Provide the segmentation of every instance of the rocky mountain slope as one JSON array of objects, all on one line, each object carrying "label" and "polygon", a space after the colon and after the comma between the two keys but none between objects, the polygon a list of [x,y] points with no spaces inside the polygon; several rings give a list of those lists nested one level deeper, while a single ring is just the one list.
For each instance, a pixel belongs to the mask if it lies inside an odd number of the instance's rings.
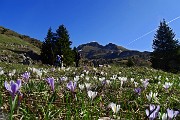
[{"label": "rocky mountain slope", "polygon": [[21,63],[29,64],[30,63],[39,61],[40,57],[39,58],[40,52],[40,48],[42,43],[40,41],[33,38],[31,38],[28,36],[19,34],[13,31],[3,27],[0,27],[0,62]]},{"label": "rocky mountain slope", "polygon": [[83,44],[77,47],[78,50],[81,50],[81,53],[84,58],[91,59],[125,59],[131,57],[139,57],[147,60],[148,59],[149,59],[150,52],[144,51],[146,52],[142,52],[134,50],[129,50],[121,46],[116,45],[112,43],[110,43],[104,46],[99,44],[98,42],[89,42],[91,43]]}]

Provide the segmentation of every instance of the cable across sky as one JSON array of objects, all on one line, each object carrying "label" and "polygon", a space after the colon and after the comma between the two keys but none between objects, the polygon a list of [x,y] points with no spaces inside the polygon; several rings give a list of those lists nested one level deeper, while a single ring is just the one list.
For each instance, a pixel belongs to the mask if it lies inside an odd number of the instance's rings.
[{"label": "cable across sky", "polygon": [[[127,44],[127,46],[142,38],[157,30],[158,28],[158,27],[146,33],[132,41]],[[175,21],[176,20],[180,18],[180,16],[177,17],[173,19],[166,23],[168,24]]]}]

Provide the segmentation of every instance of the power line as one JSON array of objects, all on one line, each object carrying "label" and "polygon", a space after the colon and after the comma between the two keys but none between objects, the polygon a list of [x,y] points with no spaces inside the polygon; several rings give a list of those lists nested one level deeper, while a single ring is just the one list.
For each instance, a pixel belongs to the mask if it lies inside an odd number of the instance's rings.
[{"label": "power line", "polygon": [[[150,31],[139,37],[127,44],[127,46],[140,39],[144,37],[157,30],[158,28],[158,27]],[[168,24],[180,18],[180,16],[177,17],[173,19],[166,23]]]}]

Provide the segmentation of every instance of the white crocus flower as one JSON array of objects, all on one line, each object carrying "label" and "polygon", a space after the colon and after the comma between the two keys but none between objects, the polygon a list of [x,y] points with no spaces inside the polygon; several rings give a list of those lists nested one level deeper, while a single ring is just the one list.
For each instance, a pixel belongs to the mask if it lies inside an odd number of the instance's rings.
[{"label": "white crocus flower", "polygon": [[158,93],[154,93],[151,91],[148,96],[147,94],[146,96],[149,102],[150,101],[151,101],[152,98],[157,101],[158,98],[157,97]]},{"label": "white crocus flower", "polygon": [[159,81],[158,84],[159,85],[162,83]]},{"label": "white crocus flower", "polygon": [[90,91],[87,92],[89,97],[89,98],[93,100],[97,95],[97,92],[94,92],[90,90]]},{"label": "white crocus flower", "polygon": [[121,86],[122,88],[123,83],[127,81],[127,78],[125,77],[118,77],[118,78],[121,82]]},{"label": "white crocus flower", "polygon": [[117,77],[117,75],[113,75],[110,79],[115,80]]},{"label": "white crocus flower", "polygon": [[75,76],[74,79],[75,83],[76,82],[79,80],[79,76]]},{"label": "white crocus flower", "polygon": [[106,82],[108,85],[112,83],[111,82],[110,80],[106,80]]},{"label": "white crocus flower", "polygon": [[65,69],[67,70],[65,71],[68,71],[72,68],[69,67]]},{"label": "white crocus flower", "polygon": [[86,88],[87,90],[90,89],[91,83],[85,83]]},{"label": "white crocus flower", "polygon": [[104,75],[104,73],[105,72],[101,71],[101,75]]},{"label": "white crocus flower", "polygon": [[130,82],[134,82],[134,78],[129,79],[132,81]]},{"label": "white crocus flower", "polygon": [[35,72],[38,78],[39,76],[40,80],[42,76],[42,71],[41,71],[37,69],[36,70]]},{"label": "white crocus flower", "polygon": [[8,74],[10,78],[11,77],[14,76],[16,72],[15,68],[13,71]]},{"label": "white crocus flower", "polygon": [[137,87],[139,83],[134,81],[135,88],[136,87]]},{"label": "white crocus flower", "polygon": [[89,73],[89,71],[86,71],[86,75],[90,74]]},{"label": "white crocus flower", "polygon": [[168,82],[164,82],[166,83],[162,86],[166,89],[167,89],[171,86],[172,86],[173,83]]},{"label": "white crocus flower", "polygon": [[88,82],[90,78],[87,76],[85,78]]},{"label": "white crocus flower", "polygon": [[105,77],[103,77],[98,79],[100,80],[98,81],[103,82],[101,81],[105,80]]},{"label": "white crocus flower", "polygon": [[95,80],[97,80],[97,77],[95,76],[92,78]]},{"label": "white crocus flower", "polygon": [[111,108],[115,114],[119,112],[118,111],[120,110],[120,105],[116,105],[115,103],[111,103],[107,106],[111,107]]},{"label": "white crocus flower", "polygon": [[83,74],[82,73],[80,77],[82,78],[86,75]]},{"label": "white crocus flower", "polygon": [[94,71],[97,71],[97,68],[93,68]]},{"label": "white crocus flower", "polygon": [[0,70],[0,75],[3,75],[4,73],[4,71],[2,70]]},{"label": "white crocus flower", "polygon": [[162,120],[167,120],[167,113],[163,113],[162,118]]},{"label": "white crocus flower", "polygon": [[79,88],[82,90],[83,90],[85,86],[83,85],[85,84],[79,84]]}]

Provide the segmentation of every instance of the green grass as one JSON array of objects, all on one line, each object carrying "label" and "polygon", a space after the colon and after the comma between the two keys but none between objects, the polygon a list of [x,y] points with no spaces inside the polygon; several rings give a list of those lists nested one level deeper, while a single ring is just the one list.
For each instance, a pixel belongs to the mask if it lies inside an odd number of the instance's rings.
[{"label": "green grass", "polygon": [[28,49],[35,51],[36,53],[40,53],[40,49],[25,41],[17,37],[4,35],[5,34],[0,34],[0,49],[4,49],[5,50],[9,49],[13,50],[17,50],[21,49],[17,47],[23,45],[25,46],[28,46]]},{"label": "green grass", "polygon": [[[3,107],[3,112],[8,114],[10,110],[9,97],[9,93],[4,86],[4,82],[7,81],[21,79],[21,74],[26,71],[32,72],[28,83],[23,83],[21,89],[21,93],[23,93],[23,98],[19,107],[15,106],[14,114],[13,118],[15,119],[32,120],[30,119],[45,120],[59,119],[68,120],[96,120],[102,117],[108,117],[114,119],[135,120],[144,119],[148,118],[146,116],[145,110],[148,109],[150,104],[160,105],[160,112],[165,113],[167,108],[175,109],[180,109],[180,75],[178,74],[167,73],[165,72],[144,67],[134,67],[130,68],[113,66],[109,67],[101,67],[97,68],[89,67],[84,67],[76,68],[72,67],[59,70],[56,67],[55,71],[52,71],[52,67],[42,66],[45,71],[40,79],[37,75],[30,70],[28,70],[28,66],[24,66],[19,64],[7,64],[1,63],[0,65],[4,70],[6,72],[16,69],[16,74],[11,78],[7,75],[0,75],[0,86],[1,92],[0,99],[0,103]],[[85,83],[91,83],[91,90],[98,92],[97,96],[92,100],[88,97],[86,89],[82,90],[78,87],[79,84],[83,84]],[[66,86],[69,81],[74,81],[74,76],[80,76],[80,78],[77,82],[76,94],[76,98],[72,92],[68,90]],[[52,92],[49,86],[45,80],[48,77],[55,77],[55,92]],[[108,106],[111,102],[121,105],[119,112],[115,114],[113,112]],[[153,99],[150,102],[145,96],[151,92],[158,92],[158,102]],[[106,80],[110,80],[111,84],[103,85],[99,79],[100,78],[105,77]],[[163,86],[164,82],[170,82],[174,84],[170,88],[166,90]],[[141,79],[149,79],[149,84],[146,89],[143,86]],[[142,91],[140,95],[136,94],[133,90],[138,87],[142,88]],[[125,81],[121,88],[121,82],[118,77],[126,77],[128,81]],[[67,81],[60,81],[59,79],[63,77],[68,77]],[[133,78],[138,84],[135,88],[135,83],[130,79]],[[34,66],[37,68],[43,68],[40,66]],[[85,79],[89,76],[89,80]],[[180,118],[179,115],[176,119]]]}]

